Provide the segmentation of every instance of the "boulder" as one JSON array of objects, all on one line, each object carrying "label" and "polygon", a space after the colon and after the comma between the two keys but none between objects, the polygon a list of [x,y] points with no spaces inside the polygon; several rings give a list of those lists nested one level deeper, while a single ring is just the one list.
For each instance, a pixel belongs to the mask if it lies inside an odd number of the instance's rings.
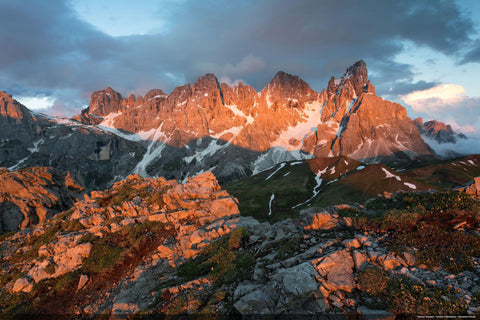
[{"label": "boulder", "polygon": [[354,262],[351,254],[346,250],[334,252],[326,256],[313,261],[312,263],[317,272],[323,277],[322,283],[323,283],[325,287],[331,291],[341,290],[351,292],[355,287],[353,275]]},{"label": "boulder", "polygon": [[32,280],[26,277],[22,277],[22,278],[17,279],[15,283],[14,284],[12,291],[15,292],[22,292],[29,293],[33,289],[33,285]]}]

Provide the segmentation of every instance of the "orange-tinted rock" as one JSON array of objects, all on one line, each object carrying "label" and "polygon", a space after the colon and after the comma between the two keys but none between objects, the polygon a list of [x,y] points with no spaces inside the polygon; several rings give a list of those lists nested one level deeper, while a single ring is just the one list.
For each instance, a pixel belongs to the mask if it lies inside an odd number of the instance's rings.
[{"label": "orange-tinted rock", "polygon": [[0,232],[6,232],[33,226],[38,223],[41,223],[55,214],[67,209],[74,203],[76,197],[80,195],[83,189],[69,174],[59,172],[51,168],[29,168],[31,169],[9,172],[0,173]]},{"label": "orange-tinted rock", "polygon": [[103,125],[112,126],[131,132],[137,132],[160,128],[164,134],[156,137],[174,147],[184,147],[192,141],[206,137],[224,140],[244,149],[263,152],[278,145],[288,150],[302,150],[317,156],[347,155],[356,159],[380,160],[386,157],[405,157],[430,156],[434,153],[423,141],[417,129],[406,115],[406,111],[402,106],[384,100],[375,95],[375,87],[370,83],[365,62],[361,60],[348,68],[341,78],[330,78],[327,89],[317,94],[302,78],[280,71],[258,94],[251,86],[240,83],[232,87],[224,83],[220,84],[213,74],[207,74],[199,78],[193,86],[187,84],[175,89],[168,96],[160,89],[150,90],[140,103],[140,98],[122,99],[120,94],[110,89],[94,92],[89,109],[76,118],[95,124],[101,116]]}]

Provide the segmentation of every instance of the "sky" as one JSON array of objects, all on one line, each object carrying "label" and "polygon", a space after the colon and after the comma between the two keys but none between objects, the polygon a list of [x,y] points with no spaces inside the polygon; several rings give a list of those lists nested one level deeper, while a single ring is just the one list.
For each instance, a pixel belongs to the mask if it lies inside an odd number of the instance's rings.
[{"label": "sky", "polygon": [[80,1],[62,0],[0,0],[0,89],[9,93],[28,107],[51,115],[72,116],[87,106],[92,92],[110,86],[126,97],[130,94],[143,95],[150,89],[159,88],[167,92],[184,83],[192,83],[205,73],[214,73],[221,82],[232,84],[240,81],[250,84],[259,92],[280,70],[302,77],[316,92],[326,88],[329,78],[342,76],[347,67],[361,59],[367,63],[370,78],[379,96],[403,104],[412,119],[420,116],[425,120],[435,119],[446,122],[469,135],[480,137],[480,1],[474,0],[295,0],[198,1],[194,0],[84,0]]}]

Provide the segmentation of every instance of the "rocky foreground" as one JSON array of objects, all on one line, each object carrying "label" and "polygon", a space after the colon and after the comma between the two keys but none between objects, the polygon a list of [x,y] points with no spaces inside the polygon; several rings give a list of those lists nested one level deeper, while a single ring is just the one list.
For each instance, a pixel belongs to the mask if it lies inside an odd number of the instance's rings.
[{"label": "rocky foreground", "polygon": [[122,318],[135,314],[140,317],[155,315],[201,314],[209,318],[218,315],[234,316],[258,314],[331,314],[393,317],[400,315],[478,315],[480,296],[480,271],[479,202],[463,192],[424,193],[402,193],[369,201],[364,207],[338,206],[324,209],[312,208],[302,211],[299,219],[287,219],[274,224],[240,216],[236,199],[221,189],[213,174],[208,172],[189,179],[184,185],[172,180],[144,178],[132,176],[103,192],[93,192],[74,204],[72,208],[33,227],[2,237],[0,247],[2,273],[0,277],[0,311],[4,314],[46,314],[63,318],[93,317],[101,315]]}]

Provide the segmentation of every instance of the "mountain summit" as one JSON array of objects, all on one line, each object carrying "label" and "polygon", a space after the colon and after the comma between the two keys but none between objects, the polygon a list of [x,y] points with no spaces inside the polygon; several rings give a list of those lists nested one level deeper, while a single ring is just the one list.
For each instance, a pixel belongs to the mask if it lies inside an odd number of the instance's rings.
[{"label": "mountain summit", "polygon": [[207,137],[223,140],[239,147],[258,152],[264,152],[275,147],[282,147],[289,151],[294,150],[303,151],[316,156],[345,155],[358,159],[372,161],[387,158],[410,158],[418,156],[432,156],[432,151],[422,140],[417,128],[407,116],[406,111],[401,105],[386,101],[375,95],[375,87],[369,81],[366,63],[362,59],[348,68],[341,78],[331,78],[326,91],[318,93],[299,77],[280,71],[259,94],[252,87],[241,84],[233,87],[220,83],[212,73],[199,78],[193,86],[187,85],[175,89],[170,95],[160,94],[134,104],[135,108],[119,107],[128,105],[127,101],[119,99],[120,95],[109,88],[103,92],[94,92],[88,113],[104,117],[102,125],[121,129],[135,133],[161,129],[162,133],[153,138],[181,148],[194,140]]},{"label": "mountain summit", "polygon": [[[63,170],[71,170],[82,175],[79,167],[88,162],[90,168],[109,168],[101,174],[103,183],[124,177],[126,173],[136,173],[142,176],[163,176],[182,180],[209,169],[223,182],[262,171],[280,162],[305,159],[321,156],[345,156],[368,162],[374,162],[435,156],[433,152],[423,140],[418,129],[407,115],[405,108],[398,104],[387,101],[376,95],[374,86],[370,83],[365,62],[361,60],[347,68],[343,77],[330,79],[326,90],[317,92],[298,76],[281,71],[258,93],[249,85],[241,83],[231,86],[219,82],[213,73],[202,76],[192,85],[188,84],[175,88],[169,95],[160,89],[151,89],[144,97],[131,95],[127,99],[110,87],[93,93],[88,107],[70,121],[54,119],[31,113],[4,92],[1,97],[2,122],[14,132],[21,132],[21,148],[12,142],[4,143],[8,154],[0,155],[9,162],[2,165],[13,168],[35,165],[43,166],[58,162],[66,155],[76,151],[75,160],[61,161]],[[107,164],[106,160],[129,164],[120,170]],[[72,147],[87,142],[93,148],[81,146],[74,151]],[[56,134],[51,131],[63,132],[55,141]],[[16,121],[20,115],[24,117],[20,122]],[[83,177],[88,181],[92,181],[91,177]]]}]

